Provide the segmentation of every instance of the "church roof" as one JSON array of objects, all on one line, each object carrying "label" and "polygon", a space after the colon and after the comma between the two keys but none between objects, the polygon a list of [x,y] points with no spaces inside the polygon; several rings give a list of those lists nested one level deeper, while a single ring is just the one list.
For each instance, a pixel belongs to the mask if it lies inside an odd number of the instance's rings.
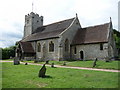
[{"label": "church roof", "polygon": [[107,24],[98,25],[84,28],[80,28],[77,32],[72,42],[72,45],[86,44],[95,43],[108,42],[108,37],[107,39],[108,34],[109,26],[110,23],[105,23]]},{"label": "church roof", "polygon": [[19,42],[22,50],[24,53],[35,53],[35,52],[30,42]]},{"label": "church roof", "polygon": [[34,33],[30,35],[23,39],[22,41],[31,41],[44,39],[53,38],[59,37],[59,34],[63,32],[65,29],[69,27],[75,18],[70,18],[72,19],[69,19],[61,21],[54,23],[44,26],[38,28],[33,32]]}]

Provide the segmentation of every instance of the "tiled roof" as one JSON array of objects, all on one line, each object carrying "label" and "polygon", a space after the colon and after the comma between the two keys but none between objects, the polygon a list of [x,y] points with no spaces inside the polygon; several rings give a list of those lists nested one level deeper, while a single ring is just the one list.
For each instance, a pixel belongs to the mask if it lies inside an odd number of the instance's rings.
[{"label": "tiled roof", "polygon": [[23,52],[26,53],[35,53],[35,52],[30,42],[19,42],[21,46]]},{"label": "tiled roof", "polygon": [[80,28],[77,32],[72,42],[72,45],[86,44],[93,43],[108,42],[108,37],[107,39],[108,34],[108,30],[109,26],[110,23],[105,23],[107,24],[98,25],[90,27],[84,28]]},{"label": "tiled roof", "polygon": [[37,28],[33,33],[33,34],[28,36],[21,41],[30,41],[44,39],[58,37],[60,33],[64,31],[65,29],[69,27],[75,18],[71,18],[71,19],[64,20],[59,22],[54,23],[44,26]]}]

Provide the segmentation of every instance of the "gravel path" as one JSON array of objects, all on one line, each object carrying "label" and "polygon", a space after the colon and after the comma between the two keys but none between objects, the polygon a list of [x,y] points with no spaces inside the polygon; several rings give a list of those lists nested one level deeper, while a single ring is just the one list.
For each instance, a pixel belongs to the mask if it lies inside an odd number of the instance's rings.
[{"label": "gravel path", "polygon": [[[104,71],[109,72],[120,72],[120,70],[116,70],[108,69],[103,69],[91,68],[80,67],[76,67],[66,66],[54,65],[55,67],[66,68],[78,69],[89,70]],[[44,65],[42,64],[32,63],[28,63],[28,65]],[[0,60],[0,62],[14,62],[12,61],[4,61]],[[21,64],[25,64],[25,62],[20,62]],[[45,65],[50,67],[52,66],[50,65]]]}]

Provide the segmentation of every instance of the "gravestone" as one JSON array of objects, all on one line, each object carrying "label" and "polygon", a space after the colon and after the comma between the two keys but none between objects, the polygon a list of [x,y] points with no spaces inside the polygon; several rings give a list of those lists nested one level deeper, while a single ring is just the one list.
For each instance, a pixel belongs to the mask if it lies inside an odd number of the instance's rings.
[{"label": "gravestone", "polygon": [[38,61],[36,60],[34,60],[34,63],[38,63]]},{"label": "gravestone", "polygon": [[49,64],[49,60],[47,60],[45,64]]},{"label": "gravestone", "polygon": [[106,56],[105,62],[109,62],[111,60],[107,57]]},{"label": "gravestone", "polygon": [[108,58],[106,58],[105,62],[110,62],[110,59]]},{"label": "gravestone", "polygon": [[66,63],[66,62],[64,62],[63,64],[65,67]]},{"label": "gravestone", "polygon": [[14,60],[14,65],[19,65],[20,63],[18,58],[16,57]]},{"label": "gravestone", "polygon": [[105,62],[111,62],[109,60],[105,60]]},{"label": "gravestone", "polygon": [[53,64],[52,62],[51,67],[54,67],[54,63]]},{"label": "gravestone", "polygon": [[39,71],[38,77],[40,77],[44,78],[45,76],[46,70],[45,63]]},{"label": "gravestone", "polygon": [[97,64],[96,65],[97,59],[97,57],[94,61],[93,66],[94,68]]},{"label": "gravestone", "polygon": [[25,65],[28,65],[28,63],[25,63]]}]

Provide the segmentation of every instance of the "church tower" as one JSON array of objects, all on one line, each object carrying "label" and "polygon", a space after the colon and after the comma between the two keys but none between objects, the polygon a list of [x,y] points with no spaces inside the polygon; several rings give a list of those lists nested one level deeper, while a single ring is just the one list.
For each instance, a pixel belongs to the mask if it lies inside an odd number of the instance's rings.
[{"label": "church tower", "polygon": [[24,32],[24,37],[22,38],[24,38],[30,35],[39,27],[43,26],[43,16],[39,16],[39,15],[34,13],[34,12],[29,13],[31,14],[25,15],[25,19]]}]

